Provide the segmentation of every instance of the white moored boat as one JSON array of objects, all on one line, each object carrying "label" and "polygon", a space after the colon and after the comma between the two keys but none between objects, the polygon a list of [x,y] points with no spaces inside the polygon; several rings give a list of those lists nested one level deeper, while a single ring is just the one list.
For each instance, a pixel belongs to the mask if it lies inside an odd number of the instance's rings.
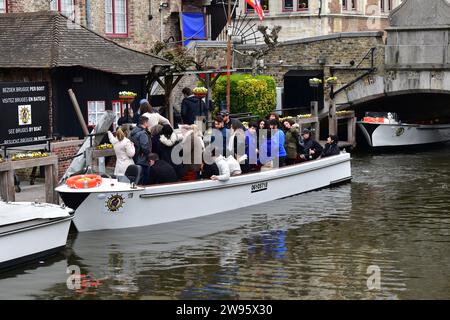
[{"label": "white moored boat", "polygon": [[45,256],[50,255],[65,247],[70,226],[73,210],[56,205],[24,202],[10,203],[0,202],[0,268],[5,268],[14,265],[41,258]]},{"label": "white moored boat", "polygon": [[370,147],[394,147],[411,146],[429,144],[444,143],[450,141],[450,124],[432,124],[428,125],[416,124],[404,124],[397,121],[394,113],[377,113],[376,116],[371,116],[372,112],[367,114],[363,121],[357,121],[358,126],[366,139]]},{"label": "white moored boat", "polygon": [[159,224],[204,216],[237,209],[302,193],[350,180],[351,174],[350,155],[342,152],[340,155],[268,171],[253,173],[232,177],[226,182],[207,180],[131,188],[131,184],[119,182],[115,179],[103,179],[102,184],[97,187],[86,189],[73,189],[65,184],[55,188],[67,206],[75,210],[74,224],[79,231],[128,228]]}]

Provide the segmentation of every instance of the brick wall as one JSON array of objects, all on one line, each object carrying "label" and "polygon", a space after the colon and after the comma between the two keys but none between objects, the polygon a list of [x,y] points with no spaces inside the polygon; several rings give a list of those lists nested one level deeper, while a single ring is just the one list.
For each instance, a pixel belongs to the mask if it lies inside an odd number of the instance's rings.
[{"label": "brick wall", "polygon": [[76,155],[83,141],[76,138],[72,139],[74,140],[70,140],[58,142],[51,142],[51,152],[58,156],[59,161],[58,162],[58,179],[61,178],[69,166],[72,160],[62,160],[63,158],[72,157]]}]

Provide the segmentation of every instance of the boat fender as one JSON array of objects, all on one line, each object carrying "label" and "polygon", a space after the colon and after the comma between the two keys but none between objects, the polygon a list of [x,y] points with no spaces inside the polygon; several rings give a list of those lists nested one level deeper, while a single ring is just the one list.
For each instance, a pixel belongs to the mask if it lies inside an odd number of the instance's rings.
[{"label": "boat fender", "polygon": [[77,189],[84,189],[96,187],[100,186],[102,183],[102,177],[99,175],[91,174],[87,174],[89,175],[79,175],[73,176],[68,179],[66,183],[70,188]]}]

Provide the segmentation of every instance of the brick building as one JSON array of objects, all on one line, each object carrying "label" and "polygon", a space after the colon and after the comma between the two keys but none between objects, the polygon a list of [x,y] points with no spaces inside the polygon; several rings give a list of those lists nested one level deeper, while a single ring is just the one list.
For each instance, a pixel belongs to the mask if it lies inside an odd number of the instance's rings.
[{"label": "brick building", "polygon": [[122,45],[139,51],[148,52],[156,41],[169,39],[176,42],[182,40],[180,21],[180,12],[196,12],[200,13],[204,11],[201,0],[192,0],[188,1],[174,0],[159,1],[153,0],[0,0],[0,13],[13,13],[47,11],[57,11],[93,31]]},{"label": "brick building", "polygon": [[[268,26],[279,25],[283,27],[279,36],[281,41],[324,35],[343,32],[368,31],[372,31],[383,30],[388,24],[388,16],[391,10],[398,6],[402,0],[261,0],[265,13],[265,18],[262,24]],[[259,20],[253,9],[246,4],[245,0],[239,0],[239,6],[238,13],[243,14],[247,13],[251,19]]]},{"label": "brick building", "polygon": [[[225,14],[227,1],[209,0],[60,0],[0,0],[0,12],[10,13],[49,10],[59,11],[91,30],[123,46],[144,52],[149,52],[156,41],[164,40],[180,44],[187,35],[186,26],[183,27],[183,13],[199,14],[200,23],[204,22],[200,36],[195,38],[211,40],[217,40],[224,28],[226,18]],[[268,26],[280,25],[282,27],[279,37],[280,41],[292,40],[344,32],[384,30],[388,23],[388,13],[399,4],[402,0],[261,0],[265,10],[265,19],[261,22],[244,0],[237,0],[236,14],[248,14],[248,19],[257,24],[261,23]],[[195,78],[186,78],[178,85],[195,85]],[[173,103],[179,105],[180,90],[174,90]]]},{"label": "brick building", "polygon": [[[183,30],[182,13],[194,13],[203,14],[204,26],[204,39],[215,40],[225,24],[226,1],[208,0],[166,0],[162,1],[150,0],[0,0],[0,13],[7,13],[30,12],[50,10],[58,11],[91,30],[120,44],[139,51],[148,52],[157,40],[169,40],[179,43],[183,38]],[[280,41],[345,32],[384,30],[388,23],[388,15],[391,10],[400,4],[400,0],[261,0],[265,11],[265,18],[262,24],[270,26],[281,25]],[[236,14],[248,14],[249,19],[253,19],[255,23],[259,23],[258,18],[253,11],[244,0],[238,0]]]}]

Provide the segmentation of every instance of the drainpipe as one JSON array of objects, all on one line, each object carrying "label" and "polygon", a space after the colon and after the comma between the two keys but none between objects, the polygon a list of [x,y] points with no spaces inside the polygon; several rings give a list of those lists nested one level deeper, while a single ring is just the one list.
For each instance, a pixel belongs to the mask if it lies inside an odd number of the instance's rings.
[{"label": "drainpipe", "polygon": [[159,8],[160,18],[160,40],[162,43],[163,39],[163,8],[165,7],[163,2],[161,0]]},{"label": "drainpipe", "polygon": [[86,0],[86,25],[88,29],[92,29],[92,22],[90,12],[90,0]]},{"label": "drainpipe", "polygon": [[319,8],[318,17],[321,18],[322,8],[322,4],[323,0],[320,0],[319,3]]}]

